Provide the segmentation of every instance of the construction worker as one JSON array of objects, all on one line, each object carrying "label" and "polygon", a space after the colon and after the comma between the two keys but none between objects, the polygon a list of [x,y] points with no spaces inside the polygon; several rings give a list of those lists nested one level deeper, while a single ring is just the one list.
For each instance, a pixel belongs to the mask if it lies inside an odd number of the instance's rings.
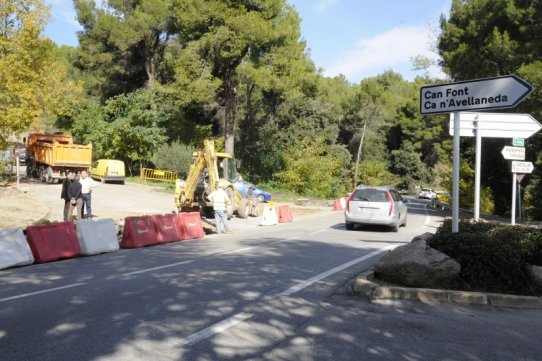
[{"label": "construction worker", "polygon": [[92,219],[91,198],[91,194],[92,190],[97,184],[93,179],[88,176],[88,172],[82,169],[80,182],[82,186],[82,195],[83,205],[86,209],[85,208],[86,213],[84,218],[88,219]]},{"label": "construction worker", "polygon": [[73,221],[73,210],[76,209],[76,217],[77,221],[82,220],[82,205],[83,207],[82,192],[81,193],[82,186],[80,182],[79,183],[80,177],[78,173],[74,179],[69,185],[68,190],[68,195],[70,199],[70,204],[68,212],[68,218]]},{"label": "construction worker", "polygon": [[228,223],[227,206],[230,201],[228,195],[224,189],[224,184],[221,182],[219,182],[216,190],[212,192],[208,195],[208,199],[212,202],[214,211],[216,230],[217,228],[217,233],[221,233],[221,222],[224,225],[225,233],[230,233],[230,228]]},{"label": "construction worker", "polygon": [[67,170],[64,178],[62,184],[61,198],[65,201],[63,212],[63,219],[65,222],[70,220],[69,217],[70,199],[69,192],[68,194],[70,184],[71,184],[74,179],[75,175],[73,171],[69,170]]}]

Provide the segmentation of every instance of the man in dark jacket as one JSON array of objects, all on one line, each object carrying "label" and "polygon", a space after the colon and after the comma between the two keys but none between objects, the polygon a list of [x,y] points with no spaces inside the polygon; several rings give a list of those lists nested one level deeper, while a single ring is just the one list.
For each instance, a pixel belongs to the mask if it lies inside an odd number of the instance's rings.
[{"label": "man in dark jacket", "polygon": [[79,180],[79,175],[75,175],[74,179],[71,183],[68,188],[68,195],[70,199],[70,204],[68,212],[70,220],[73,220],[73,210],[76,209],[77,213],[76,219],[78,221],[82,219],[82,207],[83,203],[82,196],[82,186]]},{"label": "man in dark jacket", "polygon": [[63,180],[62,185],[61,197],[65,202],[63,212],[63,217],[64,221],[68,221],[69,219],[68,214],[69,216],[70,198],[68,193],[69,189],[69,186],[72,182],[74,178],[74,172],[69,170],[67,171],[66,172],[66,176]]}]

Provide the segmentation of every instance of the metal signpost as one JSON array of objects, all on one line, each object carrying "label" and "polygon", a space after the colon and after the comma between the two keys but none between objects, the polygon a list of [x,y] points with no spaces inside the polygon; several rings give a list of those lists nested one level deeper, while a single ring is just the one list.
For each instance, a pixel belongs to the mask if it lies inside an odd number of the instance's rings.
[{"label": "metal signpost", "polygon": [[[541,124],[528,114],[495,113],[461,112],[460,127],[460,136],[477,136],[476,149],[475,184],[474,211],[474,220],[479,222],[480,178],[481,140],[477,137],[502,138],[513,138],[513,143],[517,146],[524,146],[524,139],[528,138],[537,132],[542,128]],[[454,114],[450,114],[450,135],[454,134],[453,128],[454,122]],[[508,159],[524,160],[524,157],[520,159],[504,157]]]},{"label": "metal signpost", "polygon": [[514,75],[488,78],[430,86],[420,88],[420,114],[429,114],[454,113],[453,127],[454,131],[453,146],[454,146],[453,161],[452,217],[452,232],[456,233],[459,229],[459,187],[460,137],[461,111],[472,110],[512,108],[532,92],[533,87],[522,79]]},{"label": "metal signpost", "polygon": [[511,170],[513,174],[512,189],[511,215],[511,224],[515,226],[516,212],[516,199],[517,177],[517,173],[524,173],[529,174],[533,172],[534,166],[532,162],[512,161],[512,166]]}]

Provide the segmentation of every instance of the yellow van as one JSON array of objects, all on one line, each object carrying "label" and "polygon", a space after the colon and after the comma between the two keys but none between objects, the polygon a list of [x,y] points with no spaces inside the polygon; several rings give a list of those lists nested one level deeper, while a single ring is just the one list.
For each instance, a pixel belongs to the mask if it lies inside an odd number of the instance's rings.
[{"label": "yellow van", "polygon": [[90,176],[95,179],[99,180],[103,183],[108,182],[119,182],[124,185],[125,179],[125,166],[123,161],[118,160],[104,159],[100,159],[95,162],[89,171]]}]

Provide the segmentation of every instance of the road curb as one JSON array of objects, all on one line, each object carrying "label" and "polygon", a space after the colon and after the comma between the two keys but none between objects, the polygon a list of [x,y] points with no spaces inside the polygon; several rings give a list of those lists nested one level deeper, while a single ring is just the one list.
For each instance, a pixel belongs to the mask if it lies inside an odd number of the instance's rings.
[{"label": "road curb", "polygon": [[512,308],[542,309],[542,298],[533,296],[524,296],[490,293],[448,290],[391,286],[383,286],[374,282],[374,272],[370,271],[362,274],[355,279],[352,285],[352,290],[355,295],[364,296],[372,301],[386,299],[393,299],[416,300],[427,303],[443,303],[460,304],[483,305]]}]

